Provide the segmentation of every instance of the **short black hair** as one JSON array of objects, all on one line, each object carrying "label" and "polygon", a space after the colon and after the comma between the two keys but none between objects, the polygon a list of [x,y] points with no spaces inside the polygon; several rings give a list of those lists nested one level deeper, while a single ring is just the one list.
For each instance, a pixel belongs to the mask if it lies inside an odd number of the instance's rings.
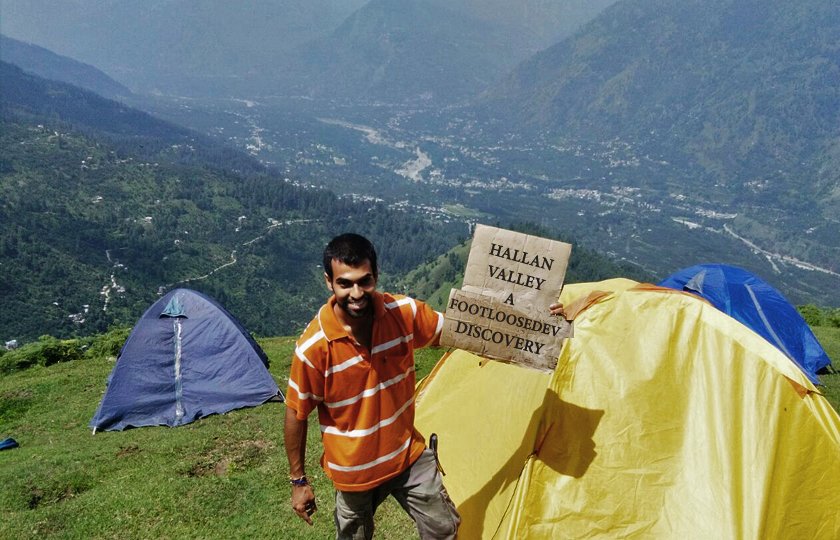
[{"label": "short black hair", "polygon": [[369,240],[362,236],[354,233],[345,233],[333,238],[327,245],[323,254],[323,264],[324,270],[331,281],[333,277],[331,262],[337,260],[349,266],[355,267],[360,265],[367,260],[370,264],[375,278],[378,277],[377,255],[374,246]]}]

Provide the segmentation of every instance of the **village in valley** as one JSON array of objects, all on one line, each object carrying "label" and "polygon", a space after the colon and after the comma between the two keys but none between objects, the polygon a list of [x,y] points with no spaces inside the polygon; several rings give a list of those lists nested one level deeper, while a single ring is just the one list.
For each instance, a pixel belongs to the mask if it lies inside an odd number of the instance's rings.
[{"label": "village in valley", "polygon": [[[832,253],[809,244],[809,236],[819,234],[805,216],[798,216],[802,223],[782,221],[773,207],[719,202],[727,198],[727,185],[704,185],[702,189],[685,179],[701,173],[686,163],[675,163],[658,148],[644,148],[644,144],[623,140],[590,141],[560,138],[543,132],[528,136],[491,128],[455,106],[441,110],[416,106],[374,104],[362,107],[287,98],[262,101],[210,100],[198,104],[159,99],[153,104],[163,116],[208,132],[284,173],[294,183],[311,188],[324,188],[355,201],[383,202],[396,209],[412,209],[438,220],[529,220],[567,233],[578,241],[660,276],[696,257],[691,244],[716,245],[720,253],[740,252],[742,261],[762,261],[768,272],[781,276],[793,272],[792,283],[804,278],[816,283],[837,277]],[[802,230],[801,242],[778,245],[779,229],[794,227]],[[687,246],[682,256],[677,246],[664,260],[656,246],[664,242]],[[765,186],[756,181],[748,186],[758,197]]]}]

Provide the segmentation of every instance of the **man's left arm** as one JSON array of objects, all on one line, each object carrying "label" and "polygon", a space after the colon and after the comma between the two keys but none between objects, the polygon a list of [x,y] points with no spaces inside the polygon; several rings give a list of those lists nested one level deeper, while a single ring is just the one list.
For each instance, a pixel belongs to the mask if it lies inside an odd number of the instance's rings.
[{"label": "man's left arm", "polygon": [[416,349],[428,346],[437,346],[440,340],[440,336],[444,320],[444,315],[436,311],[423,301],[415,300],[416,310],[414,313],[414,341]]}]

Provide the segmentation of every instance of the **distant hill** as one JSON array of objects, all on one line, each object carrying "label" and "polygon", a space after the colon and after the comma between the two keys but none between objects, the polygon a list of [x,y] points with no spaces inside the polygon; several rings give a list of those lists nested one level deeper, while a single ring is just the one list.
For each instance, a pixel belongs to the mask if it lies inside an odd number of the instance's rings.
[{"label": "distant hill", "polygon": [[684,187],[713,199],[775,206],[786,212],[818,211],[831,220],[840,197],[835,188],[840,178],[840,69],[836,36],[840,35],[840,4],[829,0],[780,1],[690,0],[626,0],[609,7],[574,36],[529,59],[484,97],[492,114],[502,114],[510,126],[598,140],[619,139],[657,149],[685,172]]},{"label": "distant hill", "polygon": [[[398,281],[400,288],[410,295],[425,299],[438,310],[445,310],[451,288],[461,288],[469,252],[471,241],[466,241],[454,247],[432,261],[413,270]],[[566,273],[564,283],[594,282],[615,277],[623,277],[642,282],[653,283],[657,281],[653,276],[630,264],[616,262],[603,255],[578,245],[573,239],[561,238],[538,226],[526,223],[510,225],[510,228],[524,233],[567,242],[573,246]]]},{"label": "distant hill", "polygon": [[548,47],[569,36],[608,6],[614,4],[617,0],[568,0],[549,2],[542,0],[518,0],[514,2],[507,0],[449,0],[446,4],[450,9],[464,12],[479,20],[493,23],[508,29],[506,39],[516,44],[516,48],[528,50],[528,55]]},{"label": "distant hill", "polygon": [[256,173],[265,171],[265,167],[255,159],[237,150],[223,145],[206,136],[157,118],[147,113],[73,85],[28,74],[15,65],[0,61],[0,76],[4,84],[0,88],[0,110],[5,118],[37,124],[57,126],[82,134],[107,137],[114,149],[153,159],[165,151],[170,159],[185,163],[211,164],[240,172]]},{"label": "distant hill", "polygon": [[126,135],[156,137],[192,137],[196,135],[188,130],[157,119],[147,113],[129,107],[78,86],[29,74],[19,67],[5,62],[0,62],[0,74],[3,80],[2,93],[2,105],[6,111],[38,117],[51,117],[60,118],[62,122],[108,132],[115,135]]},{"label": "distant hill", "polygon": [[247,94],[260,74],[255,71],[279,58],[287,57],[298,45],[330,32],[367,0],[242,0],[235,2],[224,0],[204,0],[197,2],[170,0],[120,1],[104,0],[3,0],[0,31],[9,37],[37,44],[58,53],[95,66],[134,91],[203,96]]},{"label": "distant hill", "polygon": [[295,56],[297,62],[288,69],[296,92],[316,97],[345,99],[352,102],[377,101],[396,103],[407,101],[427,101],[439,103],[455,103],[471,97],[493,84],[519,62],[571,32],[614,0],[602,0],[585,4],[547,3],[530,1],[518,3],[423,0],[372,0],[351,15],[328,36],[302,46]]},{"label": "distant hill", "polygon": [[89,90],[105,97],[115,99],[131,95],[130,90],[93,66],[56,54],[44,48],[0,35],[0,60],[16,65],[28,72],[44,78],[68,83]]},{"label": "distant hill", "polygon": [[236,2],[209,0],[198,2],[151,0],[140,2],[38,0],[4,0],[0,29],[6,36],[33,43],[92,65],[137,92],[200,97],[256,97],[292,94],[369,101],[403,102],[423,98],[451,104],[487,88],[521,60],[567,36],[615,0],[568,0],[561,2],[524,0],[512,3],[499,0],[247,0]]},{"label": "distant hill", "polygon": [[76,87],[35,77],[10,64],[0,63],[0,280],[4,308],[0,312],[0,337],[27,341],[43,334],[66,336],[99,332],[114,324],[133,324],[160,292],[176,286],[196,288],[219,300],[252,331],[262,335],[293,334],[300,330],[327,295],[318,265],[325,240],[337,233],[353,229],[372,238],[380,250],[384,277],[402,274],[455,245],[467,233],[464,224],[433,222],[411,213],[341,199],[326,190],[304,188],[289,179],[270,172],[248,156],[208,142],[200,136]]},{"label": "distant hill", "polygon": [[300,92],[319,97],[398,102],[408,100],[456,101],[472,94],[494,81],[520,58],[523,53],[500,44],[510,44],[498,26],[482,21],[438,3],[425,0],[373,0],[352,14],[329,36],[301,47],[296,70],[301,74],[298,88]]}]

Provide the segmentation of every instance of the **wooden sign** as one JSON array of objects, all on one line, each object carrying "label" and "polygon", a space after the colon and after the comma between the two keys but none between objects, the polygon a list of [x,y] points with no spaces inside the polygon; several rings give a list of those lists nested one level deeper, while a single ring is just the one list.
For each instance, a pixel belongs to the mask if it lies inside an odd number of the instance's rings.
[{"label": "wooden sign", "polygon": [[571,325],[562,318],[549,315],[549,305],[556,301],[561,290],[571,250],[570,244],[478,224],[473,240],[465,274],[463,290],[453,289],[448,300],[440,345],[461,348],[487,357],[521,364],[540,369],[554,370],[563,339],[571,334]]}]

